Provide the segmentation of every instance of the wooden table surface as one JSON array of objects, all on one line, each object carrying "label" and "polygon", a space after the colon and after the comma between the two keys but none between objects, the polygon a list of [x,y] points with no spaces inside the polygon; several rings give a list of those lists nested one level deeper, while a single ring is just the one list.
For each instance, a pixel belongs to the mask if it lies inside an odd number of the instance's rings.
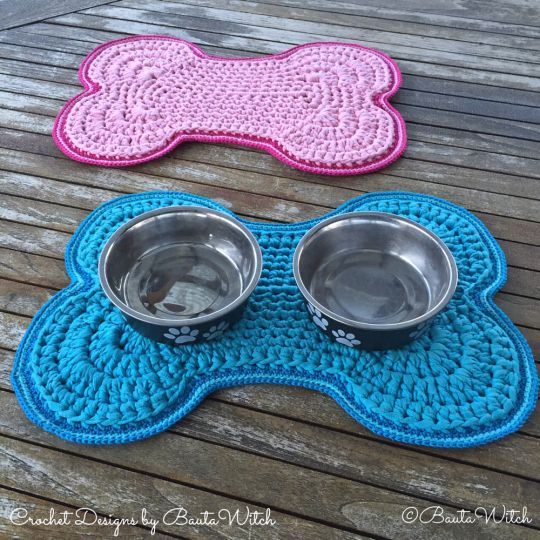
[{"label": "wooden table surface", "polygon": [[[138,524],[120,526],[120,537],[149,537],[151,526],[139,520],[142,507],[159,520],[169,509],[184,506],[191,515],[226,508],[271,509],[275,527],[216,524],[158,524],[156,537],[345,539],[350,538],[540,538],[540,416],[537,410],[519,432],[489,446],[463,450],[442,450],[405,446],[378,437],[349,418],[327,397],[307,390],[273,386],[252,386],[217,392],[185,420],[148,441],[120,447],[87,447],[66,443],[29,423],[18,405],[9,381],[14,351],[31,318],[48,298],[68,283],[62,259],[66,243],[82,219],[99,204],[121,194],[156,189],[186,191],[213,198],[245,217],[288,223],[321,215],[350,198],[369,191],[402,190],[437,195],[469,208],[489,227],[508,257],[508,282],[495,300],[523,332],[537,355],[540,341],[540,222],[539,115],[540,35],[540,3],[523,0],[357,1],[235,0],[9,1],[0,3],[0,231],[0,537],[62,538],[113,536],[113,526],[14,525],[8,518],[12,509],[21,506],[35,518],[87,506],[103,517],[138,518]],[[69,160],[55,147],[50,134],[54,118],[64,101],[80,90],[76,70],[83,57],[99,43],[128,34],[164,34],[189,39],[211,53],[228,56],[248,56],[281,52],[296,44],[322,40],[364,43],[392,55],[403,72],[403,86],[392,102],[408,122],[409,146],[403,157],[385,170],[364,176],[332,178],[298,172],[263,153],[241,148],[198,144],[183,145],[164,158],[136,167],[117,170],[86,166]],[[441,506],[446,517],[459,517],[459,509],[493,508],[501,515],[504,509],[526,507],[533,524],[405,524],[401,517],[405,508]]]}]

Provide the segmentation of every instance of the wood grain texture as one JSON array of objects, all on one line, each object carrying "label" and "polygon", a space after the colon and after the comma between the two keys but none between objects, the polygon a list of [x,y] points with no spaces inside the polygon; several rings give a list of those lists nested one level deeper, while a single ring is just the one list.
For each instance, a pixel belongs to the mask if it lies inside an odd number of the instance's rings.
[{"label": "wood grain texture", "polygon": [[[202,440],[184,437],[176,432],[167,432],[158,436],[159,445],[147,440],[117,448],[105,447],[77,446],[68,443],[56,442],[52,436],[30,424],[22,415],[13,395],[7,392],[0,392],[0,432],[30,442],[54,447],[59,450],[111,465],[122,465],[139,474],[173,480],[178,484],[209,488],[240,496],[241,500],[260,501],[261,506],[290,505],[292,500],[296,512],[306,516],[313,513],[320,519],[377,534],[405,530],[400,515],[407,506],[416,505],[423,509],[429,504],[421,499],[368,484],[359,484],[346,478],[349,473],[337,456],[330,456],[315,466],[323,471],[310,469],[265,457],[264,446],[271,447],[274,455],[277,449],[268,438],[256,454],[241,452],[233,448],[218,446]],[[521,527],[504,527],[497,532],[497,526],[485,527],[478,523],[477,534],[495,534],[494,538],[504,538],[504,534],[517,539],[521,533],[532,538],[535,532]],[[419,524],[412,529],[422,538],[456,538],[465,532],[465,527],[453,532]],[[237,432],[233,446],[242,438],[244,448],[261,427],[254,425],[250,436],[245,428]],[[435,486],[435,476],[423,476],[421,491],[436,491],[435,497],[440,498],[440,491]],[[280,454],[298,451],[302,445],[300,441],[290,440]],[[482,491],[482,484],[465,484],[462,490]],[[28,452],[36,459],[31,445],[17,448],[18,452]],[[386,507],[385,516],[386,524],[381,522],[377,512]],[[181,451],[183,466],[178,469],[175,457]],[[38,492],[40,479],[33,479],[32,492]],[[45,459],[53,459],[54,452],[43,450]],[[324,469],[341,471],[338,476],[329,475]],[[441,502],[450,515],[455,515],[455,510]],[[370,477],[365,468],[361,474],[364,480]],[[281,489],[268,490],[269,482]],[[221,473],[226,467],[232,474],[226,475]],[[315,445],[309,454],[318,455]],[[3,478],[10,474],[9,465]],[[281,436],[275,443],[285,442]],[[242,479],[249,476],[249,485]],[[370,452],[369,443],[364,451]],[[507,477],[511,486],[514,480]],[[309,452],[311,445],[304,449]]]},{"label": "wood grain texture", "polygon": [[[423,35],[419,33],[388,31],[375,30],[371,25],[373,18],[362,25],[363,19],[358,19],[359,25],[351,26],[351,21],[346,25],[342,24],[344,17],[332,17],[325,20],[312,21],[314,11],[306,11],[305,18],[269,15],[265,11],[268,7],[245,2],[231,2],[224,0],[209,1],[189,0],[182,2],[135,0],[122,0],[111,6],[112,14],[118,14],[117,8],[132,8],[148,12],[194,17],[216,21],[224,21],[235,23],[320,36],[325,39],[350,39],[360,42],[370,43],[382,47],[395,45],[406,46],[417,49],[427,49],[426,58],[437,58],[437,53],[442,54],[458,54],[493,59],[506,59],[529,63],[540,63],[540,54],[536,51],[531,51],[525,56],[520,49],[510,48],[503,38],[496,46],[485,44],[481,36],[473,49],[470,45],[470,41],[466,41]],[[102,15],[107,13],[107,7],[103,9],[87,9],[85,13]],[[277,42],[286,37],[287,33],[280,33]],[[496,64],[498,72],[505,64]],[[131,9],[126,17],[135,16]],[[171,22],[176,22],[176,18],[171,18]],[[481,67],[486,68],[486,62]],[[219,26],[214,27],[219,31]]]},{"label": "wood grain texture", "polygon": [[45,2],[36,2],[32,0],[19,0],[15,1],[5,0],[0,0],[0,30],[17,27],[54,16],[56,16],[107,3],[112,0],[48,0]]},{"label": "wood grain texture", "polygon": [[[325,37],[311,34],[291,33],[286,37],[281,37],[279,42],[271,41],[277,37],[268,29],[261,29],[232,23],[224,24],[222,33],[206,31],[213,21],[182,17],[177,22],[178,26],[169,22],[173,15],[133,10],[129,15],[119,8],[110,8],[123,12],[109,11],[103,15],[94,15],[83,13],[72,14],[50,19],[50,22],[67,26],[87,28],[127,34],[159,34],[175,36],[192,41],[203,46],[216,46],[246,51],[257,54],[272,54],[283,52],[287,47],[315,40],[319,41]],[[408,59],[412,51],[406,48],[385,46],[381,47],[398,59],[401,72],[467,82],[471,82],[534,91],[539,88],[539,84],[535,78],[518,69],[519,73],[489,70],[480,64],[465,64],[461,57],[454,59],[445,56],[439,63],[424,62],[426,53],[418,53],[414,61]],[[130,20],[108,17],[112,14],[129,16]],[[280,30],[278,35],[283,36],[284,31]]]},{"label": "wood grain texture", "polygon": [[[109,525],[99,524],[98,519],[107,520],[112,518],[107,514],[86,514],[77,507],[57,503],[4,488],[0,488],[0,534],[1,538],[20,539],[40,538],[38,540],[71,540],[75,538],[93,540],[97,538],[113,537],[116,531],[119,538],[134,540],[149,538],[155,538],[159,540],[170,538],[181,538],[177,535],[161,533],[158,528],[152,535],[151,530],[141,526],[119,525],[113,524]],[[52,522],[47,522],[51,516],[51,510],[53,518]],[[67,519],[67,524],[63,524],[63,519]]]},{"label": "wood grain texture", "polygon": [[[374,31],[383,32],[388,39],[398,39],[402,35],[404,40],[417,38],[421,43],[426,38],[435,38],[453,41],[444,48],[453,50],[456,41],[474,43],[475,46],[486,44],[532,51],[540,51],[540,39],[537,34],[533,39],[512,34],[491,32],[470,29],[464,30],[457,25],[445,26],[431,21],[424,23],[384,17],[385,10],[380,8],[366,12],[364,3],[358,3],[357,13],[341,13],[335,10],[329,13],[318,9],[310,9],[317,6],[312,3],[286,7],[266,2],[254,2],[243,0],[175,0],[159,3],[140,0],[127,0],[121,4],[139,8],[143,3],[146,8],[166,11],[174,8],[174,4],[179,4],[177,9],[180,13],[186,4],[192,5],[193,13],[200,17],[205,12],[204,8],[212,8],[217,7],[229,10],[275,17],[288,25],[292,19],[301,28],[304,24],[321,23],[328,27],[334,28],[337,36],[352,29],[359,29],[355,37]],[[330,12],[332,6],[327,4]],[[195,7],[203,8],[196,11]],[[480,52],[480,48],[473,52]],[[432,46],[435,42],[429,42]]]},{"label": "wood grain texture", "polygon": [[[396,21],[421,21],[436,27],[447,27],[464,28],[468,30],[475,29],[509,35],[517,35],[538,37],[537,27],[530,22],[538,19],[534,17],[538,10],[537,4],[518,0],[495,2],[463,0],[454,0],[450,2],[438,0],[427,6],[420,0],[408,0],[397,5],[391,0],[380,1],[374,0],[367,2],[339,0],[330,2],[326,0],[312,0],[309,7],[328,13],[356,14],[363,13]],[[264,0],[264,3],[274,4],[283,7],[305,7],[305,3],[301,0]]]},{"label": "wood grain texture", "polygon": [[[487,225],[507,254],[509,280],[495,301],[522,330],[537,358],[540,353],[540,132],[540,34],[533,24],[539,12],[537,4],[507,0],[438,0],[430,4],[418,1],[294,0],[121,0],[110,3],[86,0],[27,3],[9,3],[10,20],[37,21],[0,32],[0,517],[0,536],[28,538],[99,537],[101,528],[16,527],[5,517],[18,504],[37,514],[89,505],[104,516],[127,517],[138,514],[144,505],[155,516],[181,504],[194,513],[226,507],[270,508],[277,524],[271,529],[194,525],[182,528],[162,525],[155,537],[210,538],[276,538],[351,539],[355,538],[482,539],[537,539],[540,527],[540,409],[513,435],[486,446],[463,450],[433,449],[408,446],[382,439],[354,421],[327,396],[300,388],[264,385],[230,388],[214,393],[195,412],[156,438],[121,447],[87,447],[66,443],[29,423],[18,405],[9,378],[16,348],[35,311],[68,281],[63,261],[66,244],[79,223],[98,205],[122,194],[158,189],[185,191],[210,197],[248,219],[290,223],[320,216],[347,200],[367,192],[402,190],[436,195],[467,207]],[[366,43],[393,55],[404,74],[403,86],[392,101],[408,123],[409,146],[403,158],[373,175],[330,179],[293,170],[264,153],[244,148],[197,144],[184,144],[162,159],[128,169],[89,167],[67,160],[49,137],[53,120],[64,101],[81,90],[76,70],[83,57],[101,42],[137,33],[162,33],[194,41],[212,55],[253,56],[279,52],[306,41],[334,40]],[[462,508],[497,506],[499,515],[503,504],[517,508],[527,506],[533,525],[406,525],[401,518],[404,508],[440,505],[451,518]],[[122,538],[149,538],[147,528],[122,527]]]}]

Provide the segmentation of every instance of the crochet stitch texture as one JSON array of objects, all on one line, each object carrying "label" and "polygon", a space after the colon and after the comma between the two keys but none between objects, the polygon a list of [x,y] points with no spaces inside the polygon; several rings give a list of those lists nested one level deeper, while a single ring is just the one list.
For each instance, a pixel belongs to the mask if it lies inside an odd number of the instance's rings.
[{"label": "crochet stitch texture", "polygon": [[405,126],[400,114],[387,102],[401,84],[401,74],[395,62],[381,52],[358,45],[338,43],[314,43],[296,47],[281,54],[258,58],[223,58],[208,55],[191,43],[176,38],[161,36],[137,36],[105,43],[89,54],[80,67],[79,78],[86,91],[72,98],[58,115],[52,134],[59,148],[71,158],[88,163],[110,166],[124,166],[155,159],[187,140],[234,143],[263,149],[293,167],[322,174],[360,174],[384,167],[399,157],[407,145]]},{"label": "crochet stitch texture", "polygon": [[288,225],[244,222],[257,237],[263,252],[263,274],[242,319],[220,337],[197,345],[171,346],[154,342],[136,334],[101,291],[97,275],[98,256],[108,237],[122,224],[142,212],[169,205],[194,204],[230,212],[208,199],[176,192],[155,192],[120,197],[97,208],[81,225],[66,249],[66,265],[72,283],[53,297],[34,318],[17,351],[12,379],[19,400],[30,419],[45,429],[71,441],[89,444],[125,443],[157,434],[187,414],[208,394],[218,388],[253,383],[272,383],[302,386],[328,393],[354,418],[378,434],[403,442],[440,447],[465,447],[489,442],[518,429],[536,405],[538,379],[531,352],[521,333],[492,302],[492,296],[506,281],[505,255],[482,223],[463,208],[430,196],[396,192],[369,194],[344,204],[329,215],[358,210],[391,212],[410,218],[435,231],[452,251],[460,271],[456,295],[424,336],[403,349],[369,352],[350,349],[328,339],[314,326],[295,285],[291,266],[294,249],[301,236],[319,220]]}]

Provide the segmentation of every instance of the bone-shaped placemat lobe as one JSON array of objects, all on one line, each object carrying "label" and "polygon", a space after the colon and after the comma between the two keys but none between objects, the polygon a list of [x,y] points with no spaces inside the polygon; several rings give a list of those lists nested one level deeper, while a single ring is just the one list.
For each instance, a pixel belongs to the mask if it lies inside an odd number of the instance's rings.
[{"label": "bone-shaped placemat lobe", "polygon": [[138,36],[107,43],[97,48],[83,62],[78,75],[86,90],[68,102],[57,118],[53,132],[57,144],[69,157],[80,161],[108,166],[125,166],[153,159],[169,151],[183,141],[192,140],[234,143],[264,149],[293,167],[322,174],[360,174],[381,168],[398,158],[406,144],[405,125],[399,113],[388,104],[388,98],[396,92],[402,79],[399,70],[392,60],[380,52],[357,45],[334,43],[315,43],[297,47],[279,55],[257,58],[231,59],[210,56],[186,41],[163,36]]}]

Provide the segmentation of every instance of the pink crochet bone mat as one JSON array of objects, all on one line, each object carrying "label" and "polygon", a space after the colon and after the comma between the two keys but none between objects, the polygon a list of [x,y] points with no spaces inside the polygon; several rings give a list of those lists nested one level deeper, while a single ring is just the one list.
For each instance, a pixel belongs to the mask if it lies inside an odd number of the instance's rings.
[{"label": "pink crochet bone mat", "polygon": [[334,175],[366,173],[384,167],[399,157],[406,147],[405,121],[387,101],[399,89],[401,74],[395,62],[381,52],[358,45],[335,43],[313,43],[293,48],[281,54],[259,58],[223,58],[208,55],[192,44],[179,39],[162,36],[137,36],[113,41],[100,46],[87,56],[79,69],[79,78],[86,90],[66,103],[56,120],[52,135],[64,154],[78,161],[107,166],[127,166],[147,161],[165,154],[184,141],[199,141],[233,143],[263,149],[289,165],[310,172]]}]

